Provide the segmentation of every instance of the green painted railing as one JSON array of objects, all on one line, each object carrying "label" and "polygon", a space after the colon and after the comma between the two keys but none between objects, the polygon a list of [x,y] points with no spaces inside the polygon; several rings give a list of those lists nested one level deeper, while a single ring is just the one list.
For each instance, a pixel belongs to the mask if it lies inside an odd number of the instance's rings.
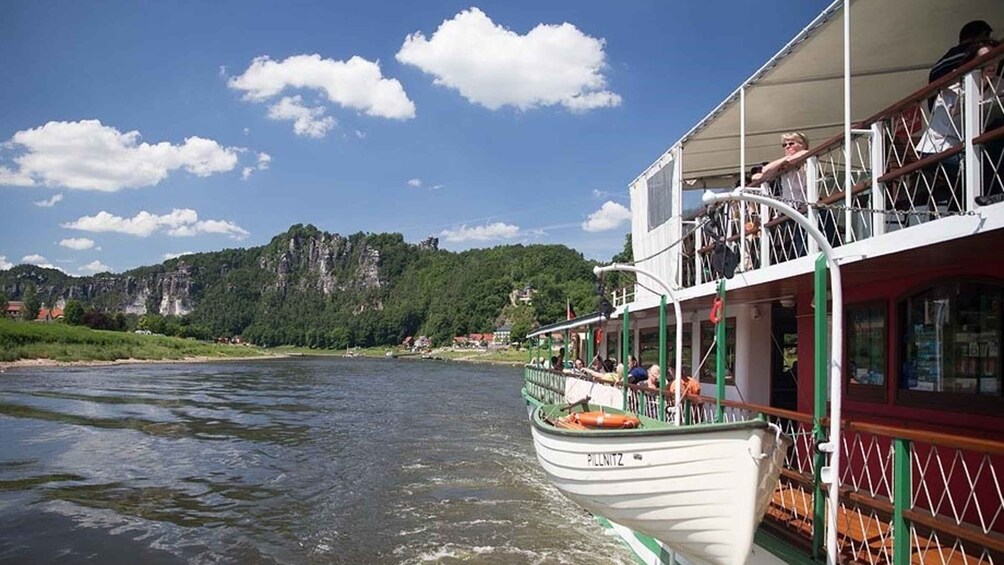
[{"label": "green painted railing", "polygon": [[[916,563],[1004,564],[1004,446],[1004,442],[854,422],[844,422],[842,443],[841,500],[838,525],[838,543],[841,563],[907,564]],[[723,400],[723,421],[737,421],[760,417],[777,425],[794,441],[785,461],[782,477],[762,527],[779,534],[775,539],[788,539],[792,549],[812,559],[816,525],[824,522],[814,517],[815,500],[826,493],[817,487],[814,417],[806,414]],[[537,367],[525,368],[525,390],[544,403],[566,402],[563,394],[566,379],[590,379]],[[715,421],[720,403],[709,397],[686,397],[684,421],[690,423]],[[655,418],[661,408],[655,390],[627,386],[628,408]],[[598,382],[594,385],[616,388],[621,386]]]}]

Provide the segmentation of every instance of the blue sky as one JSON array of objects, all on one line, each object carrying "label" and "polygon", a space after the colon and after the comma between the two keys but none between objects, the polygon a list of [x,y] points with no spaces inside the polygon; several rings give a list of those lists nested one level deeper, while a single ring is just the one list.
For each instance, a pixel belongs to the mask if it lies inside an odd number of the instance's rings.
[{"label": "blue sky", "polygon": [[311,223],[331,233],[398,232],[413,243],[434,234],[443,248],[457,250],[511,243],[562,243],[604,261],[620,250],[627,231],[627,184],[824,8],[822,1],[595,2],[578,0],[547,2],[254,2],[16,2],[6,5],[0,25],[0,183],[5,213],[0,228],[0,270],[22,262],[49,265],[75,275],[155,264],[174,254],[262,245],[294,223]]}]

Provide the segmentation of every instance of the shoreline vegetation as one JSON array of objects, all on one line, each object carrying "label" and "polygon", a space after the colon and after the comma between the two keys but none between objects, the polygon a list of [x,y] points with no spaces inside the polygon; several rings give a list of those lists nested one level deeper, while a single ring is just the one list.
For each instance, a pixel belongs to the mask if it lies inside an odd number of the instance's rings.
[{"label": "shoreline vegetation", "polygon": [[519,365],[525,363],[527,352],[508,350],[476,350],[441,348],[425,352],[412,352],[399,347],[382,346],[341,350],[283,346],[271,348],[203,342],[191,339],[90,329],[82,326],[71,326],[60,323],[29,323],[0,319],[0,369],[31,367],[111,365],[138,363],[167,363],[210,362],[232,360],[263,360],[302,356],[326,356],[417,359]]}]

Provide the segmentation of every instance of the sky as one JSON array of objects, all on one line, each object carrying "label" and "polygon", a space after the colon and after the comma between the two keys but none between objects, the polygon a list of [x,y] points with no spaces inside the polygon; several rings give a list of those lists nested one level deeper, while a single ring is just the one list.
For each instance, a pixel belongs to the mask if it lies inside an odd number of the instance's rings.
[{"label": "sky", "polygon": [[58,1],[7,3],[0,23],[0,185],[4,211],[0,226],[0,270],[24,263],[54,267],[74,276],[124,271],[183,254],[262,245],[298,222],[337,234],[397,232],[411,243],[438,236],[441,248],[455,251],[506,244],[564,244],[602,262],[620,251],[631,225],[627,185],[826,7],[828,1],[798,0],[670,2],[646,1],[365,2],[151,1],[85,3]]}]

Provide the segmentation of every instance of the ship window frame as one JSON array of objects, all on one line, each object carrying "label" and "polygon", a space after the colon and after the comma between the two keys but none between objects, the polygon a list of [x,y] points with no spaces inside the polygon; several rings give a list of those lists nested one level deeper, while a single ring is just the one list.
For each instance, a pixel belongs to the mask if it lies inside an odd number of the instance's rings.
[{"label": "ship window frame", "polygon": [[[906,309],[909,300],[936,289],[957,285],[980,285],[996,288],[1002,295],[1001,314],[1004,315],[1004,279],[989,277],[951,277],[929,281],[903,292],[894,302],[894,314],[896,343],[892,350],[894,357],[893,361],[896,368],[895,379],[892,385],[895,395],[894,404],[907,407],[933,409],[956,412],[966,412],[993,415],[999,415],[1004,407],[1004,369],[1002,369],[1001,392],[996,396],[940,391],[922,391],[903,388],[901,384],[904,378],[903,369],[906,357],[905,352]],[[1004,343],[998,342],[998,360],[1004,359]],[[1004,316],[1000,322],[1001,332],[1004,333]]]},{"label": "ship window frame", "polygon": [[[650,232],[663,225],[673,218],[673,181],[676,170],[676,159],[671,159],[660,167],[651,175],[645,179],[646,201],[646,219],[647,231]],[[652,180],[658,178],[659,182],[653,184]],[[669,168],[668,174],[664,172]]]},{"label": "ship window frame", "polygon": [[[844,340],[843,347],[845,372],[843,378],[844,389],[849,399],[886,403],[888,399],[888,390],[891,382],[898,381],[889,369],[891,360],[894,356],[889,347],[890,324],[889,301],[882,299],[846,304],[844,308]],[[881,347],[885,351],[883,383],[877,384],[851,383],[851,375],[848,370],[851,363],[851,323],[853,310],[877,309],[881,311],[882,322],[883,326]]]},{"label": "ship window frame", "polygon": [[[700,356],[698,361],[705,360],[700,369],[700,374],[696,376],[701,384],[717,384],[716,368],[708,369],[715,361],[715,353],[709,353],[714,337],[716,329],[714,324],[709,320],[701,320],[698,328],[699,336],[699,348]],[[727,316],[723,321],[726,325],[726,363],[728,367],[725,382],[725,386],[736,386],[735,378],[737,355],[737,340],[736,336],[737,320],[735,316]],[[711,328],[711,337],[706,348],[705,335],[707,325]],[[728,362],[731,356],[731,363]]]}]

